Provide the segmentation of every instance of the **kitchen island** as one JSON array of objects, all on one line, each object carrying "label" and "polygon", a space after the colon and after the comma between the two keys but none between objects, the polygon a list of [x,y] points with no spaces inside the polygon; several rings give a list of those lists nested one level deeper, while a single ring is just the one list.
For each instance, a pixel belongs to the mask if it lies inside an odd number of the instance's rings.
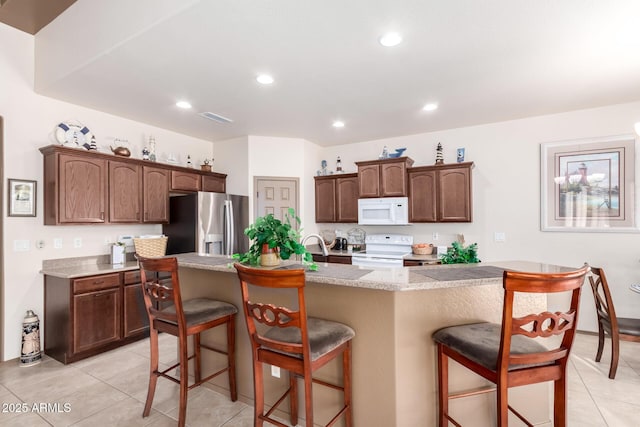
[{"label": "kitchen island", "polygon": [[[481,321],[501,322],[503,292],[501,272],[505,269],[534,272],[560,272],[571,268],[527,262],[502,262],[472,265],[433,266],[387,269],[365,269],[350,265],[320,264],[317,272],[307,272],[306,300],[308,315],[343,322],[357,331],[353,343],[353,397],[355,426],[436,426],[437,403],[436,390],[436,351],[430,335],[443,326]],[[229,258],[191,254],[177,255],[184,298],[207,296],[231,302],[241,310],[241,299],[237,276]],[[537,425],[550,425],[550,384],[538,384],[510,390],[510,403]],[[492,425],[494,417],[494,396],[490,394],[452,401],[449,407],[459,422],[468,427]],[[250,403],[253,399],[252,366],[249,340],[243,316],[237,317],[237,345],[238,389],[240,399]],[[338,404],[335,391],[314,386],[314,410],[317,423],[326,422]],[[481,386],[486,382],[451,362],[450,390],[458,390]],[[516,301],[518,315],[546,310],[545,295],[521,295]],[[265,373],[268,404],[272,404],[277,392],[287,387],[287,377],[273,378],[267,366]],[[326,365],[318,375],[325,380],[336,381],[341,377],[338,363]],[[215,369],[222,362],[212,358],[205,361],[205,369]],[[225,336],[212,334],[202,339],[223,344]],[[213,380],[214,388],[226,389],[226,378]],[[278,268],[289,268],[297,263],[288,261]]]}]

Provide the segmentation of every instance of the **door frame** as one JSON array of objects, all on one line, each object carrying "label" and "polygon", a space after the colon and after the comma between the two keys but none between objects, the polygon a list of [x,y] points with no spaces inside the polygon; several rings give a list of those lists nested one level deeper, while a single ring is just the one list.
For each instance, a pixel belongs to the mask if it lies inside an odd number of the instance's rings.
[{"label": "door frame", "polygon": [[[0,325],[0,362],[4,361],[4,304],[6,300],[5,293],[4,245],[0,243]],[[3,230],[5,218],[4,212],[5,198],[5,188],[4,184],[5,180],[4,173],[4,122],[3,116],[0,115],[0,180],[2,184],[0,187],[0,212],[2,212],[2,218],[0,221],[0,242],[4,242],[4,234]]]},{"label": "door frame", "polygon": [[[254,176],[253,183],[253,196],[252,201],[254,206],[253,211],[254,215],[253,220],[258,217],[258,182],[262,180],[277,181],[294,181],[295,183],[296,206],[294,207],[296,215],[300,215],[299,211],[300,207],[300,177],[285,177],[263,176]],[[292,224],[293,228],[297,228],[297,224]]]}]

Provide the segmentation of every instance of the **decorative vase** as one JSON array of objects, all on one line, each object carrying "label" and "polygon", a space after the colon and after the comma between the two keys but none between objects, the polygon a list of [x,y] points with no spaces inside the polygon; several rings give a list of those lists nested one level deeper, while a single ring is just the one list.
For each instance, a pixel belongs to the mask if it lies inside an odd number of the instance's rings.
[{"label": "decorative vase", "polygon": [[260,265],[266,267],[270,267],[279,265],[281,261],[277,248],[270,248],[268,244],[262,244],[262,249],[260,257]]}]

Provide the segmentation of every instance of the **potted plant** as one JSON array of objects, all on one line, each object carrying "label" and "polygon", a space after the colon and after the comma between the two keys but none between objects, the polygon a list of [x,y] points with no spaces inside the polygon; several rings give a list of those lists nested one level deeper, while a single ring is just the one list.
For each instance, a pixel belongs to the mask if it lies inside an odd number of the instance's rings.
[{"label": "potted plant", "polygon": [[[256,218],[255,222],[245,229],[244,232],[252,242],[248,252],[234,254],[232,257],[240,262],[255,266],[262,265],[261,260],[262,255],[269,254],[269,258],[279,257],[280,259],[287,260],[293,255],[300,255],[303,263],[311,270],[317,270],[317,266],[313,261],[312,256],[300,242],[300,231],[291,224],[294,220],[296,227],[300,225],[300,218],[296,216],[293,208],[289,208],[285,218],[284,222],[276,218],[271,214],[261,217]],[[273,263],[266,262],[267,265],[273,265]]]},{"label": "potted plant", "polygon": [[442,264],[470,263],[479,263],[480,261],[477,256],[477,243],[474,243],[466,247],[460,242],[453,242],[451,247],[447,249],[447,253],[443,256],[441,260]]}]

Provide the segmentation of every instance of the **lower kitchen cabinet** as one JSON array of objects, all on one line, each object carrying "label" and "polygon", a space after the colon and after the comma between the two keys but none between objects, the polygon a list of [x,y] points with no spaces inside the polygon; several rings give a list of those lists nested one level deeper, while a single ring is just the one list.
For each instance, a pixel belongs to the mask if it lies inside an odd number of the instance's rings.
[{"label": "lower kitchen cabinet", "polygon": [[70,279],[45,275],[44,350],[46,355],[66,364],[106,351],[148,336],[148,320],[134,306],[139,307],[138,302],[142,297],[140,283],[133,283],[126,285],[124,280],[125,274],[130,282],[136,279],[135,272],[132,277],[128,272],[111,273]]},{"label": "lower kitchen cabinet", "polygon": [[312,255],[314,262],[323,262],[345,264],[352,264],[352,257],[344,255],[330,255],[326,256],[317,254]]},{"label": "lower kitchen cabinet", "polygon": [[124,338],[149,332],[149,321],[144,302],[140,273],[139,271],[132,271],[124,272],[123,301],[123,336]]}]

